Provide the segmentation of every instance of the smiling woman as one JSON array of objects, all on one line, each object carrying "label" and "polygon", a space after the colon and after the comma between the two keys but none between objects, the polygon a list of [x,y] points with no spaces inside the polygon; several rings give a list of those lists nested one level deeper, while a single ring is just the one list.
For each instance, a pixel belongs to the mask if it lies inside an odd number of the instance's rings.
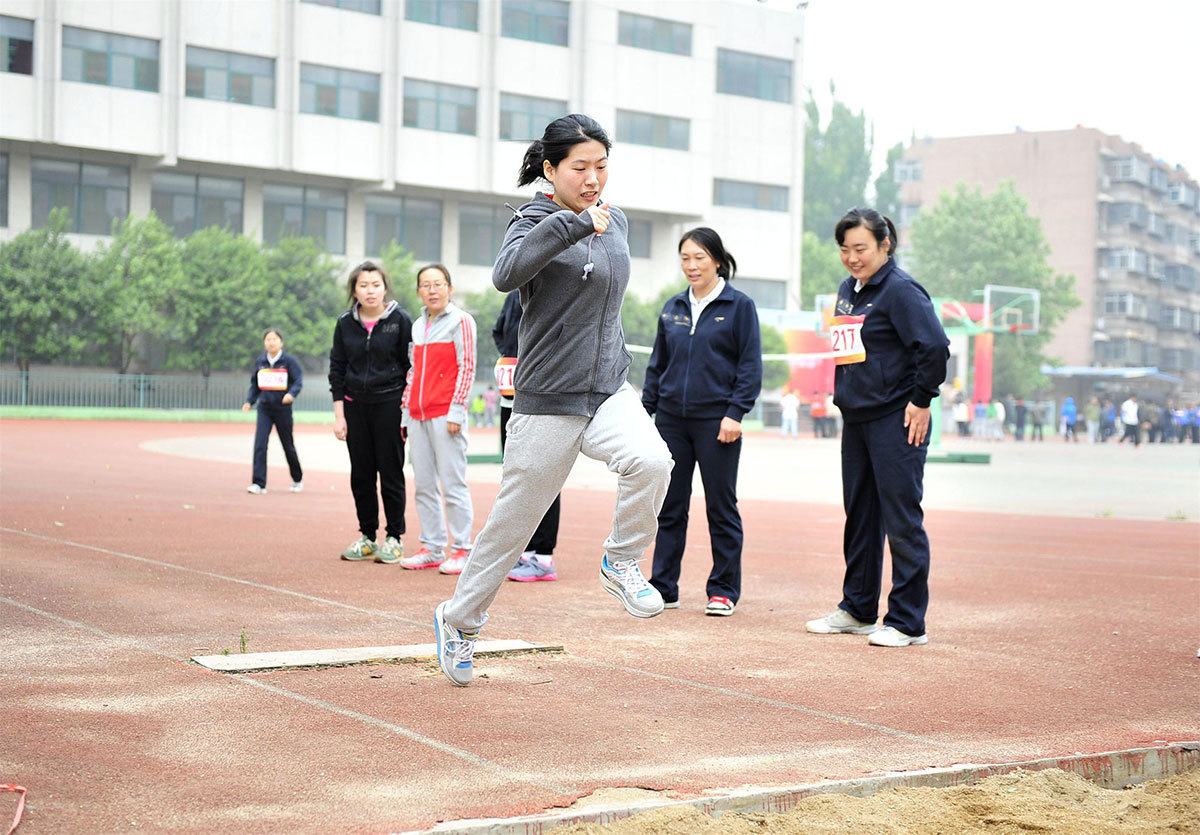
[{"label": "smiling woman", "polygon": [[[921,505],[931,403],[946,375],[949,342],[927,292],[892,260],[897,238],[893,222],[873,209],[859,207],[851,210],[836,224],[835,237],[850,275],[839,287],[831,333],[836,363],[834,400],[845,421],[842,439],[842,482],[846,519],[843,543],[846,566],[842,601],[833,613],[806,623],[808,633],[869,635],[870,645],[900,647],[928,643],[925,626],[930,554]],[[882,630],[876,626],[883,567],[883,540],[887,535],[893,567],[893,585]]]}]

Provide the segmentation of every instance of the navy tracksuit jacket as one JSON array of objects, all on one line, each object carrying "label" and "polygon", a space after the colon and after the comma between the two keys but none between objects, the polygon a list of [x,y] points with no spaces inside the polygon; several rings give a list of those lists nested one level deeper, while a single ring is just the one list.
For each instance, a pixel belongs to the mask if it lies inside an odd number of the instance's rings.
[{"label": "navy tracksuit jacket", "polygon": [[919,446],[908,445],[904,417],[908,403],[927,409],[946,376],[949,342],[928,293],[891,258],[856,294],[854,277],[847,278],[837,291],[836,316],[864,316],[860,338],[866,354],[865,361],[836,367],[834,402],[840,408],[845,423],[842,444],[843,499],[847,518],[844,533],[845,576],[841,608],[860,621],[876,621],[882,578],[883,542],[886,534],[892,557],[893,583],[883,624],[909,635],[925,635],[930,552],[920,504],[923,492],[923,472],[929,437]]},{"label": "navy tracksuit jacket", "polygon": [[661,313],[642,398],[675,462],[668,491],[660,514],[651,582],[668,602],[679,599],[678,582],[686,539],[693,473],[699,462],[704,489],[714,567],[707,582],[707,595],[725,597],[736,603],[740,597],[742,525],[735,495],[741,440],[723,444],[717,440],[722,417],[741,421],[760,393],[762,382],[761,334],[756,308],[750,298],[727,282],[721,293],[704,308],[693,330],[689,290],[669,298]]},{"label": "navy tracksuit jacket", "polygon": [[[297,397],[302,387],[303,377],[301,367],[295,358],[281,351],[273,364],[265,352],[257,358],[246,401],[253,407],[257,402],[258,410],[252,470],[252,482],[261,487],[266,487],[266,475],[267,450],[271,426],[275,427],[285,454],[293,482],[302,482],[303,474],[294,444],[292,406],[281,401],[286,394]],[[286,389],[260,389],[258,381],[258,372],[263,369],[282,369],[287,371]]]}]

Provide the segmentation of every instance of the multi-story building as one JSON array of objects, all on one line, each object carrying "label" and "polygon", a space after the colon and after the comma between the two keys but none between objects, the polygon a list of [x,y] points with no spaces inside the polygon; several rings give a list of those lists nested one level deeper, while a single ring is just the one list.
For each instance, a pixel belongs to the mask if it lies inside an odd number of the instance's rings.
[{"label": "multi-story building", "polygon": [[675,244],[683,229],[703,221],[720,230],[740,264],[739,284],[766,308],[795,308],[798,298],[803,172],[802,15],[738,0],[5,0],[0,21],[0,238],[43,224],[52,207],[67,206],[80,243],[92,243],[109,232],[113,219],[156,212],[180,237],[203,225],[222,224],[269,244],[288,234],[310,234],[349,263],[377,254],[394,239],[424,261],[442,261],[467,291],[484,288],[510,213],[503,203],[522,200],[514,181],[524,150],[550,120],[570,112],[586,112],[608,128],[615,142],[606,197],[629,214],[635,290],[647,296],[680,279]]},{"label": "multi-story building", "polygon": [[1048,260],[1056,271],[1074,273],[1081,304],[1057,328],[1047,351],[1068,365],[1095,368],[1156,367],[1161,372],[1182,379],[1187,392],[1200,391],[1200,188],[1182,167],[1172,167],[1132,143],[1094,129],[1078,127],[1072,130],[1016,133],[1006,135],[919,140],[906,150],[896,172],[901,189],[900,238],[921,208],[935,205],[940,193],[961,181],[990,190],[1009,179],[1028,202],[1030,213],[1040,218],[1051,252]]}]

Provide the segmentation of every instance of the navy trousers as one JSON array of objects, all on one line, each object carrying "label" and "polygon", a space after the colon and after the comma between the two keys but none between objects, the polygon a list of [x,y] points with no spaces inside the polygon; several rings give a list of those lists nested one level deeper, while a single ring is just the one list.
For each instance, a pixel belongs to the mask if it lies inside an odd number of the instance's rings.
[{"label": "navy trousers", "polygon": [[737,507],[736,488],[741,439],[731,443],[722,443],[717,440],[721,419],[688,419],[659,411],[655,417],[655,423],[675,462],[665,500],[659,515],[651,583],[668,602],[679,600],[678,583],[686,540],[694,470],[698,462],[704,489],[713,565],[706,587],[708,596],[723,596],[736,603],[740,596],[743,531],[741,518]]},{"label": "navy trousers", "polygon": [[344,414],[347,424],[347,444],[351,465],[350,481],[361,533],[370,539],[375,539],[378,526],[379,501],[376,491],[377,476],[386,522],[386,535],[399,539],[405,531],[406,484],[403,470],[404,456],[404,443],[401,433],[401,397],[375,403],[344,401]]},{"label": "navy trousers", "polygon": [[842,444],[842,476],[845,513],[844,550],[846,565],[842,601],[838,606],[862,622],[876,621],[881,590],[884,535],[890,546],[893,582],[883,623],[911,636],[925,635],[925,615],[928,603],[929,541],[923,526],[923,475],[929,437],[917,448],[908,444],[903,410],[869,422],[844,424]]},{"label": "navy trousers", "polygon": [[252,480],[254,484],[265,488],[267,475],[267,454],[269,438],[272,426],[274,426],[284,451],[293,482],[302,482],[303,474],[293,440],[293,418],[291,405],[277,405],[264,404],[259,402],[257,413],[257,422],[253,458]]}]

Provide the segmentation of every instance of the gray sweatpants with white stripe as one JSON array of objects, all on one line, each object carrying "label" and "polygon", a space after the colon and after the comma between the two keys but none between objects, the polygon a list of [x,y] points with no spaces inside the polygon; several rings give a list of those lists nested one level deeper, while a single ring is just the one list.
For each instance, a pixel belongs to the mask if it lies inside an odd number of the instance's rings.
[{"label": "gray sweatpants with white stripe", "polygon": [[[408,450],[414,473],[414,497],[421,528],[419,541],[433,553],[444,553],[448,543],[451,550],[472,550],[471,537],[473,522],[473,505],[467,482],[467,456],[468,438],[466,424],[453,436],[447,430],[447,416],[423,420],[410,420],[408,427]],[[445,499],[445,517],[442,504],[443,494]]]},{"label": "gray sweatpants with white stripe", "polygon": [[657,534],[657,516],[664,500],[673,464],[670,452],[628,382],[604,402],[591,419],[584,416],[512,414],[508,424],[501,489],[444,613],[447,623],[465,632],[475,632],[487,622],[487,611],[547,509],[561,489],[579,454],[605,462],[611,471],[618,474],[617,495],[611,532],[603,546],[611,561],[641,558]]}]

